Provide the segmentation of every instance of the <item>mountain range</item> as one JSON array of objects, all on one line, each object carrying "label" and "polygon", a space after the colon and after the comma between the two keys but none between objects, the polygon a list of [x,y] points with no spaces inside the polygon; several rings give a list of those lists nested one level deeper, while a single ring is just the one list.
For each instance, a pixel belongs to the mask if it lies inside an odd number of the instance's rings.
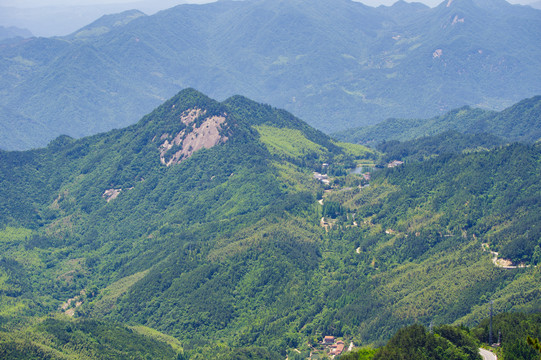
[{"label": "mountain range", "polygon": [[541,140],[541,95],[532,98],[523,100],[499,112],[467,107],[455,109],[441,116],[428,119],[388,119],[375,125],[345,131],[334,134],[335,137],[344,141],[367,144],[377,144],[382,142],[395,140],[406,141],[418,139],[422,137],[431,136],[450,131],[455,131],[465,134],[481,136],[488,134],[504,139],[509,142],[520,142],[533,143]]},{"label": "mountain range", "polygon": [[137,9],[148,14],[153,14],[161,10],[185,3],[199,3],[210,2],[203,0],[158,0],[152,1],[144,0],[109,2],[90,2],[80,1],[61,4],[57,2],[27,1],[4,0],[0,5],[0,24],[28,29],[37,36],[44,37],[63,36],[69,34],[94,21],[105,14],[113,14],[132,9]]},{"label": "mountain range", "polygon": [[317,128],[329,132],[378,122],[390,117],[410,118],[434,116],[464,105],[470,105],[499,110],[520,100],[541,93],[541,58],[537,44],[541,29],[541,12],[526,6],[512,5],[502,0],[463,0],[445,1],[433,9],[418,3],[397,2],[393,6],[373,8],[351,0],[315,1],[250,0],[246,1],[223,1],[201,5],[182,5],[148,16],[136,10],[106,16],[68,36],[49,38],[35,38],[0,45],[0,149],[26,149],[44,145],[60,134],[79,137],[129,125],[182,88],[192,86],[218,99],[242,94],[259,101],[285,108]]},{"label": "mountain range", "polygon": [[8,27],[0,26],[0,41],[13,38],[21,37],[25,38],[32,37],[32,33],[28,30],[27,29],[23,29],[12,26]]},{"label": "mountain range", "polygon": [[[307,352],[328,334],[363,344],[381,344],[400,328],[413,323],[475,324],[486,317],[490,299],[497,311],[537,311],[540,305],[541,219],[541,144],[497,144],[488,148],[462,141],[463,147],[427,156],[426,160],[380,169],[385,155],[360,145],[337,142],[289,113],[236,95],[219,103],[193,89],[185,89],[129,127],[79,139],[61,136],[42,149],[0,152],[0,344],[38,354],[46,350],[66,357],[71,349],[95,355],[110,343],[124,349],[124,334],[151,334],[146,354],[176,355],[153,340],[166,338],[191,359],[283,358],[298,351]],[[361,176],[350,172],[359,164],[375,169]],[[139,354],[146,349],[133,346],[130,350]],[[15,334],[24,334],[24,345]]]}]

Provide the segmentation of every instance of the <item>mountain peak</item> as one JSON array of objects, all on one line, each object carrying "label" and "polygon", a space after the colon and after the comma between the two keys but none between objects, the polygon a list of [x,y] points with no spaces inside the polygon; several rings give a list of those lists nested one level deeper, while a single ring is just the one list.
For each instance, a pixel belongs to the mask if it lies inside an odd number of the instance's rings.
[{"label": "mountain peak", "polygon": [[2,26],[0,26],[0,41],[5,39],[20,38],[28,38],[33,36],[31,32],[27,29],[23,29],[13,26],[6,27]]},{"label": "mountain peak", "polygon": [[164,165],[169,166],[177,164],[190,157],[197,151],[203,148],[209,149],[221,143],[225,143],[229,138],[221,132],[222,128],[225,124],[227,114],[207,116],[207,110],[195,107],[182,112],[178,121],[186,126],[176,134],[165,133],[160,136],[159,140],[160,162]]},{"label": "mountain peak", "polygon": [[416,14],[427,11],[432,10],[428,6],[422,3],[418,2],[407,2],[403,0],[398,0],[390,6],[381,5],[376,8],[384,15],[389,15],[396,19],[408,18]]},{"label": "mountain peak", "polygon": [[135,10],[128,10],[117,14],[105,15],[101,17],[92,23],[86,26],[69,36],[73,38],[86,38],[98,36],[106,33],[117,27],[125,26],[132,21],[138,18],[148,16],[141,11],[133,9]]},{"label": "mountain peak", "polygon": [[154,113],[159,115],[160,122],[165,122],[171,125],[171,121],[175,121],[180,118],[182,113],[188,110],[192,110],[198,108],[206,111],[208,115],[219,115],[225,112],[225,108],[220,103],[197,90],[193,88],[187,88],[182,90],[153,111],[153,112],[145,117],[146,118],[155,119]]},{"label": "mountain peak", "polygon": [[472,6],[488,10],[495,10],[499,8],[511,6],[506,0],[445,0],[438,6],[441,7],[452,8],[461,7],[461,8],[465,6],[468,7]]},{"label": "mountain peak", "polygon": [[398,0],[390,6],[391,8],[396,9],[414,9],[418,10],[425,9],[430,9],[428,6],[420,2],[407,2],[403,0]]},{"label": "mountain peak", "polygon": [[227,141],[229,136],[226,110],[221,104],[192,88],[188,88],[181,91],[176,95],[143,119],[142,123],[148,126],[153,135],[152,142],[156,143],[160,154],[160,162],[167,166],[175,165],[192,156],[194,152],[203,148],[211,148]]}]

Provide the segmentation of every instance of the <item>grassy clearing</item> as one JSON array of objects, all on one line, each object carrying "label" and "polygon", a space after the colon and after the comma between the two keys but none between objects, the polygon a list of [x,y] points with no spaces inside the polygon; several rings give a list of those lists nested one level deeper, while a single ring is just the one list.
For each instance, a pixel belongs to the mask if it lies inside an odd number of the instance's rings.
[{"label": "grassy clearing", "polygon": [[165,334],[154,329],[140,325],[135,326],[131,326],[130,328],[140,334],[149,337],[158,341],[167,343],[169,345],[177,352],[182,352],[183,350],[182,345],[179,340],[171,336]]},{"label": "grassy clearing", "polygon": [[368,154],[372,154],[377,152],[376,151],[367,147],[363,145],[343,142],[332,142],[336,145],[342,148],[346,154],[357,158],[361,157],[362,158],[367,157]]},{"label": "grassy clearing", "polygon": [[323,147],[307,139],[300,130],[286,128],[282,129],[265,125],[261,125],[253,127],[260,133],[260,139],[267,147],[272,154],[283,155],[290,157],[301,157],[309,153],[315,153],[322,156],[326,151]]},{"label": "grassy clearing", "polygon": [[113,283],[105,288],[101,293],[98,299],[93,302],[93,311],[94,315],[107,313],[113,308],[115,304],[117,299],[128,291],[133,285],[144,277],[148,272],[147,270],[125,277]]},{"label": "grassy clearing", "polygon": [[19,228],[11,227],[7,226],[7,227],[0,231],[0,243],[15,242],[21,242],[27,239],[32,234],[32,230],[24,228]]}]

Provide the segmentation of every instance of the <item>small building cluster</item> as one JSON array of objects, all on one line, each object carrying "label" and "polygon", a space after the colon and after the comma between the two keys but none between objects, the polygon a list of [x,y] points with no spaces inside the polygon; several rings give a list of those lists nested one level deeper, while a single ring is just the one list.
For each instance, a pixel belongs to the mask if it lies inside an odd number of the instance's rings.
[{"label": "small building cluster", "polygon": [[393,168],[403,164],[405,163],[403,161],[395,160],[393,161],[388,164],[387,165],[388,168]]},{"label": "small building cluster", "polygon": [[328,185],[329,183],[329,179],[327,174],[323,174],[316,172],[315,171],[313,175],[316,180],[320,181],[325,184]]},{"label": "small building cluster", "polygon": [[329,355],[333,356],[331,355],[337,356],[341,355],[344,350],[345,346],[345,344],[342,340],[338,340],[333,336],[325,336],[322,342],[322,345],[326,346],[329,350]]}]

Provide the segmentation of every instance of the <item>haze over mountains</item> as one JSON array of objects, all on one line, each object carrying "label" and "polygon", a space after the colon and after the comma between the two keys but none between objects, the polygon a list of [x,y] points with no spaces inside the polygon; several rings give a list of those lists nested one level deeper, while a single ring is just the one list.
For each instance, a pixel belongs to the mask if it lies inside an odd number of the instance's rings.
[{"label": "haze over mountains", "polygon": [[0,41],[3,40],[13,38],[18,38],[20,37],[27,38],[32,36],[32,34],[29,30],[25,29],[18,28],[13,26],[9,27],[0,26]]},{"label": "haze over mountains", "polygon": [[78,137],[130,124],[182,88],[192,86],[218,99],[238,94],[288,109],[318,128],[328,132],[375,123],[389,117],[414,118],[434,116],[466,104],[500,110],[522,99],[541,93],[541,51],[537,45],[541,29],[541,12],[528,7],[511,5],[505,1],[458,0],[445,2],[434,8],[401,2],[389,7],[372,8],[349,0],[321,1],[261,1],[227,1],[201,5],[183,5],[148,16],[135,11],[105,17],[69,36],[58,38],[39,38],[0,46],[0,61],[0,149],[23,149],[43,145],[62,133]]},{"label": "haze over mountains", "polygon": [[[0,24],[30,29],[38,36],[63,36],[73,32],[105,14],[119,13],[128,10],[137,9],[149,15],[174,6],[185,3],[208,3],[214,1],[204,0],[141,0],[137,1],[125,0],[102,0],[98,3],[90,0],[69,1],[55,0],[3,0],[0,6]],[[393,4],[395,0],[362,0],[363,4],[374,7],[382,5],[389,6]],[[539,9],[541,4],[538,0],[511,0],[509,3],[527,5]],[[424,0],[420,2],[431,7],[437,6],[440,2],[436,0]]]},{"label": "haze over mountains", "polygon": [[204,3],[210,1],[184,0],[122,1],[109,1],[105,0],[97,1],[39,1],[3,0],[0,4],[0,24],[28,28],[37,36],[46,37],[67,35],[107,14],[119,13],[128,10],[137,9],[147,14],[153,14],[160,10],[166,9],[184,3]]}]

